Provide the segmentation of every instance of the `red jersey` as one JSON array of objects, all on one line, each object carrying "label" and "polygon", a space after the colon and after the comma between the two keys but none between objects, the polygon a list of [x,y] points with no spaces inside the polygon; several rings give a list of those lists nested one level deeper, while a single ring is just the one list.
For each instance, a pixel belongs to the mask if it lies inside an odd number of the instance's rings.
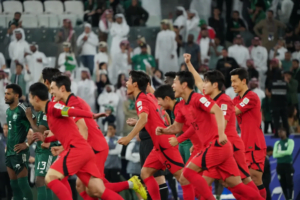
[{"label": "red jersey", "polygon": [[237,116],[237,117],[239,125],[241,129],[241,137],[245,145],[245,151],[251,151],[264,149],[266,148],[266,144],[264,135],[261,128],[261,105],[260,100],[256,93],[253,92],[249,90],[247,90],[243,96],[242,99],[239,95],[233,99],[235,106],[243,113]]},{"label": "red jersey", "polygon": [[190,126],[189,129],[194,129],[194,130],[202,144],[204,148],[205,147],[213,140],[218,138],[218,129],[215,117],[214,115],[210,113],[210,111],[212,107],[215,103],[213,101],[209,101],[207,98],[202,95],[198,93],[192,92],[189,97],[188,100],[180,110],[177,115],[175,119],[175,121],[180,122],[178,123],[183,123],[187,122]]},{"label": "red jersey", "polygon": [[[190,139],[196,151],[200,150],[202,146],[201,147],[201,142],[198,137],[194,130],[192,129],[190,130],[188,129],[189,127],[187,123],[184,123],[182,130],[183,130],[183,134],[180,135],[177,139],[179,143],[180,143],[188,139]],[[185,103],[184,100],[179,101],[181,102],[176,102],[175,106],[174,107],[173,112],[176,120],[176,117],[181,109],[182,109]]]},{"label": "red jersey", "polygon": [[[87,139],[88,143],[92,146],[93,150],[99,152],[104,150],[108,148],[106,140],[101,131],[98,125],[94,119],[90,118],[83,118],[85,122],[88,129],[88,137]],[[81,98],[76,96],[73,94],[71,94],[68,98],[66,102],[66,106],[71,107],[82,110],[89,111],[91,110],[90,106],[82,99]],[[81,117],[77,117],[73,120],[76,122],[81,119]]]},{"label": "red jersey", "polygon": [[165,128],[168,126],[168,122],[166,120],[164,116],[164,112],[158,104],[157,101],[153,95],[154,94],[146,94],[142,92],[137,95],[135,104],[137,113],[139,115],[142,113],[147,113],[148,115],[148,120],[145,126],[145,128],[149,134],[153,142],[154,147],[157,149],[162,149],[159,147],[168,148],[172,147],[169,143],[169,138],[175,136],[171,135],[156,135],[156,129],[157,127],[161,127]]},{"label": "red jersey", "polygon": [[65,150],[69,148],[70,148],[71,145],[76,147],[78,148],[83,145],[89,145],[85,139],[80,135],[78,128],[73,119],[74,118],[68,117],[62,117],[64,116],[68,116],[68,110],[69,108],[61,104],[56,102],[52,102],[48,101],[46,105],[45,112],[47,119],[49,128],[57,139],[61,143]]}]

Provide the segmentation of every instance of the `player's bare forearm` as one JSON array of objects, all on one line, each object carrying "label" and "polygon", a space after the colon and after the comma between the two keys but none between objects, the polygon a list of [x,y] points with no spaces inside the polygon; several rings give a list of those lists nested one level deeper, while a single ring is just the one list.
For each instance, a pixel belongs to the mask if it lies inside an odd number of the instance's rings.
[{"label": "player's bare forearm", "polygon": [[131,140],[132,139],[144,128],[148,120],[148,114],[144,113],[141,113],[139,116],[139,118],[135,125],[133,129],[128,135],[127,137]]},{"label": "player's bare forearm", "polygon": [[242,114],[242,111],[238,108],[235,106],[235,114],[238,115]]},{"label": "player's bare forearm", "polygon": [[211,114],[212,112],[215,116],[218,128],[218,132],[219,136],[222,135],[224,135],[225,125],[225,121],[223,113],[221,109],[215,104],[211,109]]},{"label": "player's bare forearm", "polygon": [[195,80],[195,84],[200,91],[202,92],[203,90],[203,81],[199,74],[198,73],[195,69],[191,62],[189,61],[190,57],[187,61],[186,59],[186,64],[188,68],[188,70],[192,73]]},{"label": "player's bare forearm", "polygon": [[162,134],[173,135],[181,132],[182,130],[182,128],[183,124],[181,123],[179,123],[175,121],[172,125],[164,129],[162,129]]}]

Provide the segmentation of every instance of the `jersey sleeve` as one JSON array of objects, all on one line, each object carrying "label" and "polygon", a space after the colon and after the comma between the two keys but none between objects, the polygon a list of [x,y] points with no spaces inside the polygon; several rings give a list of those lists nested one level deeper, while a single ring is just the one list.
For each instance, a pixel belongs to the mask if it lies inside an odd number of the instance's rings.
[{"label": "jersey sleeve", "polygon": [[139,115],[144,112],[145,113],[149,114],[149,109],[147,101],[144,100],[146,99],[141,98],[140,97],[136,103],[136,107],[137,115]]},{"label": "jersey sleeve", "polygon": [[63,105],[59,103],[55,103],[51,108],[53,108],[50,110],[52,110],[51,114],[56,117],[77,117],[88,118],[92,118],[93,116],[93,115],[90,111],[80,110],[82,109],[71,108]]},{"label": "jersey sleeve", "polygon": [[240,100],[236,105],[237,108],[243,113],[255,107],[258,101],[261,101],[254,95],[247,95],[247,96]]},{"label": "jersey sleeve", "polygon": [[176,115],[175,117],[175,121],[179,123],[185,123],[185,118],[181,111],[179,110]]},{"label": "jersey sleeve", "polygon": [[[82,111],[82,107],[80,106],[80,102],[78,102],[78,100],[71,97],[69,100],[68,105],[68,107],[77,109],[81,109]],[[82,119],[82,117],[74,117],[75,124],[78,120]]]},{"label": "jersey sleeve", "polygon": [[234,108],[234,106],[233,106],[232,102],[229,101],[224,99],[225,100],[220,100],[220,102],[218,104],[222,111],[225,119],[227,121],[229,121],[230,118],[233,110]]},{"label": "jersey sleeve", "polygon": [[194,101],[195,106],[205,111],[206,112],[210,113],[211,108],[212,108],[215,103],[215,102],[211,100],[206,98],[206,97],[200,94],[199,94],[195,100]]},{"label": "jersey sleeve", "polygon": [[177,138],[178,142],[181,143],[188,139],[194,134],[194,130],[193,126],[190,126],[186,131]]}]

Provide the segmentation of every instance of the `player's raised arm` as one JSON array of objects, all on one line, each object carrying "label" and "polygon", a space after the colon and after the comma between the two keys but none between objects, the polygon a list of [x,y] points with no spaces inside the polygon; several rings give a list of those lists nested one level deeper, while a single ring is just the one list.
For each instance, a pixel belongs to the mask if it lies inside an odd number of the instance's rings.
[{"label": "player's raised arm", "polygon": [[191,62],[190,63],[191,55],[189,54],[183,54],[184,59],[189,71],[192,73],[195,80],[195,84],[200,91],[202,92],[203,90],[203,81],[199,74],[198,73],[195,69]]},{"label": "player's raised arm", "polygon": [[127,136],[120,139],[118,141],[119,144],[126,145],[142,130],[145,126],[148,120],[148,114],[145,112],[143,112],[139,114],[139,118],[136,123],[133,129]]},{"label": "player's raised arm", "polygon": [[163,135],[161,134],[173,135],[181,132],[182,131],[183,123],[178,123],[180,122],[175,121],[172,125],[166,128],[158,127],[156,129],[156,135]]}]

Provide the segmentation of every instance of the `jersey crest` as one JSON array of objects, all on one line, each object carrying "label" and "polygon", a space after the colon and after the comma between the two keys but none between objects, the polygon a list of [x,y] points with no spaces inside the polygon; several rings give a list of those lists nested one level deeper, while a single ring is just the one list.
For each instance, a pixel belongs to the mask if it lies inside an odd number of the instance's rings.
[{"label": "jersey crest", "polygon": [[65,108],[63,107],[65,106],[59,103],[56,103],[54,106],[54,108],[61,109]]},{"label": "jersey crest", "polygon": [[221,110],[225,111],[229,108],[227,108],[227,104],[221,104]]},{"label": "jersey crest", "polygon": [[248,98],[244,98],[243,101],[244,104],[248,104],[249,103],[249,99]]},{"label": "jersey crest", "polygon": [[12,118],[14,119],[12,120],[16,120],[18,118],[18,114],[16,113],[14,113]]}]

